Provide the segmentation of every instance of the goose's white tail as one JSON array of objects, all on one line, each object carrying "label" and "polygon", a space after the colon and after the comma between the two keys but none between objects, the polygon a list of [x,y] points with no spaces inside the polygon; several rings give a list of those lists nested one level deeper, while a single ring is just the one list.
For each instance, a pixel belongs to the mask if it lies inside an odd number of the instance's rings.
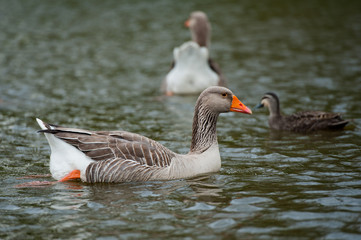
[{"label": "goose's white tail", "polygon": [[[81,178],[84,182],[85,178],[85,171],[87,167],[93,160],[86,156],[85,154],[69,144],[61,140],[52,134],[50,133],[44,133],[47,139],[51,149],[50,164],[50,171],[53,177],[57,180],[61,179],[74,170],[80,170],[81,174]],[[53,129],[51,130],[56,130],[56,128],[48,124],[37,118],[35,118],[42,130]]]},{"label": "goose's white tail", "polygon": [[37,123],[38,123],[42,130],[43,130],[47,129],[43,121],[38,118],[36,118]]},{"label": "goose's white tail", "polygon": [[175,48],[173,54],[174,55],[175,67],[168,73],[166,77],[167,81],[167,90],[174,93],[178,94],[182,94],[195,93],[201,92],[205,89],[210,86],[214,86],[218,84],[219,77],[210,67],[208,61],[208,57],[209,55],[207,47],[200,47],[197,43],[190,41],[191,42],[186,42],[179,47]]}]

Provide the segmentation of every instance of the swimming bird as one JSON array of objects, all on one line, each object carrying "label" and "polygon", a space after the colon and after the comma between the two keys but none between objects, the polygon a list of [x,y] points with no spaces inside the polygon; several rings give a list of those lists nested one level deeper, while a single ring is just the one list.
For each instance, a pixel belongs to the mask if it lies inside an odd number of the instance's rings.
[{"label": "swimming bird", "polygon": [[211,59],[209,49],[210,43],[211,27],[206,14],[200,11],[192,12],[189,18],[184,24],[191,30],[192,41],[186,42],[173,50],[173,56],[174,60],[171,69],[163,81],[161,89],[166,95],[183,94],[197,94],[201,92],[206,88],[210,86],[226,86],[226,81],[217,63]]},{"label": "swimming bird", "polygon": [[261,102],[256,108],[267,107],[270,113],[269,119],[268,121],[270,128],[278,130],[284,130],[296,132],[301,132],[305,133],[320,130],[332,130],[341,129],[350,122],[347,120],[343,120],[339,113],[334,113],[318,111],[306,111],[295,113],[291,115],[281,115],[280,108],[280,104],[278,96],[272,92],[268,92],[262,97]]},{"label": "swimming bird", "polygon": [[195,106],[190,150],[188,154],[180,154],[173,152],[156,141],[138,134],[124,131],[92,131],[58,126],[46,123],[39,119],[37,121],[46,137],[51,148],[50,169],[53,178],[62,181],[80,178],[82,181],[91,183],[100,182],[125,182],[187,178],[202,174],[219,171],[221,163],[216,131],[216,124],[219,114],[231,111],[243,113],[252,114],[251,110],[242,103],[229,89],[222,87],[209,87],[200,94]]}]

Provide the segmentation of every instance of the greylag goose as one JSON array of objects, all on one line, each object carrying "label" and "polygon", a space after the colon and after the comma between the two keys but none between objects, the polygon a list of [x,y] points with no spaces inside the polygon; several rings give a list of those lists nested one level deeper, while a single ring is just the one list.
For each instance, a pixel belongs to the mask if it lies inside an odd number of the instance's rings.
[{"label": "greylag goose", "polygon": [[209,87],[201,93],[196,103],[193,122],[191,146],[188,154],[178,154],[173,152],[159,143],[146,137],[137,134],[124,131],[91,131],[79,129],[62,127],[46,123],[39,119],[37,121],[46,137],[51,148],[50,169],[53,178],[62,181],[73,179],[80,179],[85,182],[93,183],[98,182],[122,182],[175,179],[182,178],[187,178],[202,174],[219,171],[221,164],[216,132],[216,123],[219,114],[230,111],[251,114],[251,110],[244,105],[229,89],[222,87]]},{"label": "greylag goose", "polygon": [[189,27],[193,41],[186,42],[173,50],[174,61],[171,69],[163,81],[161,89],[166,95],[181,94],[197,94],[201,92],[206,88],[210,86],[226,86],[226,81],[222,74],[218,65],[210,58],[209,54],[211,27],[206,14],[200,11],[191,12],[190,18],[185,22],[185,26]]},{"label": "greylag goose", "polygon": [[261,102],[256,108],[267,107],[270,113],[269,119],[268,121],[270,128],[278,130],[284,130],[297,132],[301,132],[305,133],[320,130],[329,130],[342,129],[350,121],[346,120],[343,120],[340,114],[336,113],[325,112],[319,111],[305,111],[292,114],[287,116],[281,115],[280,108],[280,104],[278,96],[275,93],[269,92],[262,97]]}]

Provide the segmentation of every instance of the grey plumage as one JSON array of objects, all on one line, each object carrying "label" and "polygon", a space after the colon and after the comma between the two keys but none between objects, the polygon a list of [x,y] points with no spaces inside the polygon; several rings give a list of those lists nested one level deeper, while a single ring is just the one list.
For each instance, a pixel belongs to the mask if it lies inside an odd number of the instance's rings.
[{"label": "grey plumage", "polygon": [[[43,130],[40,132],[50,133],[78,149],[90,158],[96,161],[88,166],[87,171],[87,182],[110,182],[133,181],[142,180],[136,178],[137,174],[134,174],[138,171],[143,171],[146,173],[149,168],[165,167],[170,165],[171,160],[175,155],[174,153],[157,142],[146,137],[137,134],[124,131],[90,131],[78,129],[70,129],[62,127],[52,127],[55,129],[49,130]],[[135,173],[130,176],[123,176],[123,174],[129,173],[130,170]],[[115,169],[119,170],[116,175],[111,171]],[[142,176],[146,181],[147,173]],[[125,166],[129,171],[123,171]],[[114,175],[107,175],[112,172]]]},{"label": "grey plumage", "polygon": [[115,158],[96,162],[92,163],[87,167],[86,172],[86,181],[90,183],[101,182],[125,182],[144,181],[148,181],[159,169],[155,166],[152,167],[146,164],[140,164],[132,159]]},{"label": "grey plumage", "polygon": [[[231,91],[222,87],[210,87],[201,93],[196,104],[193,124],[192,141],[190,151],[187,155],[176,154],[156,141],[140,135],[124,131],[93,131],[63,127],[41,122],[44,129],[38,132],[50,134],[74,147],[83,153],[90,159],[85,171],[85,177],[84,181],[92,183],[97,182],[114,182],[143,181],[159,179],[170,179],[197,173],[194,169],[184,168],[188,164],[195,164],[191,161],[197,161],[197,156],[211,148],[213,145],[217,147],[215,159],[219,156],[216,132],[216,124],[219,113],[233,111],[231,107],[234,98],[235,99],[241,104]],[[214,167],[210,167],[210,169],[216,169],[219,163],[216,162]],[[245,107],[244,113],[251,113],[249,109]],[[174,161],[178,162],[172,165]]]}]

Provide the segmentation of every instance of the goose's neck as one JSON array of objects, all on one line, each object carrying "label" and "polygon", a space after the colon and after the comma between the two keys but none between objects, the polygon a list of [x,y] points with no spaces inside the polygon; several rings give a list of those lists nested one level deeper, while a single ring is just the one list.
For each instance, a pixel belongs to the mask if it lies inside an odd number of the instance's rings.
[{"label": "goose's neck", "polygon": [[217,143],[216,125],[219,113],[215,113],[201,104],[197,103],[195,110],[193,122],[192,135],[192,140],[190,149],[190,153],[201,153],[205,151],[214,144]]},{"label": "goose's neck", "polygon": [[202,23],[198,23],[198,25],[191,30],[192,39],[193,41],[198,43],[200,47],[205,47],[209,48],[210,46],[210,27],[208,23],[206,22],[200,22]]}]

